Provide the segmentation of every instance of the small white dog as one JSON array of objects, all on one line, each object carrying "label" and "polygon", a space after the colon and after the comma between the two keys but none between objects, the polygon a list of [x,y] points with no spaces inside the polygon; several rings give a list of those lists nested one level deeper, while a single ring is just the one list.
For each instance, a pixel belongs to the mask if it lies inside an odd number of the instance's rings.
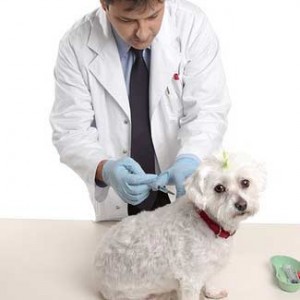
[{"label": "small white dog", "polygon": [[227,296],[227,292],[214,290],[206,286],[207,280],[219,270],[226,262],[229,255],[232,236],[238,228],[240,221],[257,212],[259,205],[259,196],[265,185],[265,173],[261,165],[246,157],[240,155],[232,154],[222,158],[211,157],[202,161],[200,167],[186,182],[186,196],[179,198],[176,202],[151,212],[143,212],[135,216],[128,217],[111,228],[102,240],[99,248],[96,253],[95,264],[97,279],[97,286],[105,299],[112,300],[176,299],[187,300],[198,300],[202,290],[207,297],[214,298],[222,298]]}]

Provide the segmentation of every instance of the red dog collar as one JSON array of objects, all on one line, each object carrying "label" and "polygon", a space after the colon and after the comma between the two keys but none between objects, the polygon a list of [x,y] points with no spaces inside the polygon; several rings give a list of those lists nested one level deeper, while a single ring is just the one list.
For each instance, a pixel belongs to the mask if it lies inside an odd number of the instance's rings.
[{"label": "red dog collar", "polygon": [[231,233],[223,229],[220,225],[215,222],[202,210],[197,210],[197,212],[198,214],[211,230],[215,233],[216,237],[220,237],[226,239],[235,234],[235,232]]}]

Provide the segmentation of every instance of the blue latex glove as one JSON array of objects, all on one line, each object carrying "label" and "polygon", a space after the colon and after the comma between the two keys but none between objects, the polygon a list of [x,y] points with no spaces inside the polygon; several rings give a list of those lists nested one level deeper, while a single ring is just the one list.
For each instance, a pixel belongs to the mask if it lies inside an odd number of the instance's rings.
[{"label": "blue latex glove", "polygon": [[152,184],[157,179],[157,175],[151,174],[146,174],[141,167],[136,161],[129,157],[125,157],[118,160],[109,160],[103,165],[102,174],[103,179],[105,183],[113,188],[124,202],[134,205],[137,205],[147,198],[150,192],[151,188],[150,184]]},{"label": "blue latex glove", "polygon": [[186,178],[190,176],[198,167],[201,161],[195,155],[189,154],[179,155],[178,157],[173,165],[168,169],[164,172],[159,175],[156,181],[152,186],[152,190],[157,190],[161,187],[168,185],[175,185],[176,189],[176,197],[180,197],[185,194],[184,183]]}]

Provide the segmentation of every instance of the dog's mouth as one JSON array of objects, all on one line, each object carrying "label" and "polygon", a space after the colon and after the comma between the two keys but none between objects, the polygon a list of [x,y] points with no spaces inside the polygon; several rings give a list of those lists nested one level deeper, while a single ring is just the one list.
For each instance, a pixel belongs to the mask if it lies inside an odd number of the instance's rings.
[{"label": "dog's mouth", "polygon": [[236,212],[233,217],[235,218],[240,217],[247,217],[253,214],[249,211],[244,211],[242,212]]}]

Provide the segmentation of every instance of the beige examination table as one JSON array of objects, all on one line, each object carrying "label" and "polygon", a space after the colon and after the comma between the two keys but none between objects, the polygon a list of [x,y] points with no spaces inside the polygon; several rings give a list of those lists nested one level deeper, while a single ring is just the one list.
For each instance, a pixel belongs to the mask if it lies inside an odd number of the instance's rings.
[{"label": "beige examination table", "polygon": [[[92,271],[93,259],[97,243],[101,236],[113,223],[96,223],[89,221],[58,221],[36,220],[12,220],[0,219],[0,300],[95,300],[100,299],[93,282]],[[228,300],[300,300],[300,291],[293,293],[288,293],[280,290],[277,286],[273,276],[273,271],[269,261],[270,256],[278,254],[287,255],[300,260],[300,225],[271,225],[243,224],[234,237],[234,247],[230,262],[226,268],[218,274],[214,280],[215,284],[228,289],[229,293]]]}]

